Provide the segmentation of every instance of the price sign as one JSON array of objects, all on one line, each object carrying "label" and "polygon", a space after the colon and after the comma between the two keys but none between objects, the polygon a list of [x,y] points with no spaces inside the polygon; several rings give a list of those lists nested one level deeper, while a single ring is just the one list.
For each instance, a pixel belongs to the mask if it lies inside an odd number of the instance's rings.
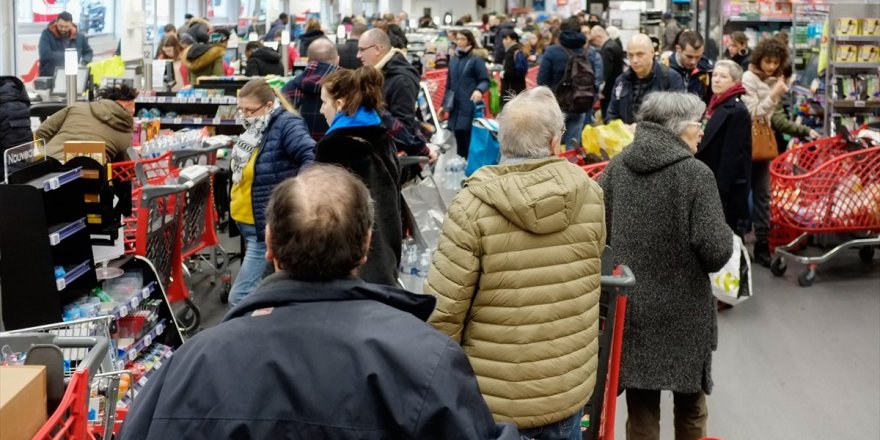
[{"label": "price sign", "polygon": [[202,124],[202,120],[204,120],[200,117],[198,117],[193,119],[194,124]]},{"label": "price sign", "polygon": [[49,186],[50,190],[54,190],[60,187],[61,185],[59,179],[56,177],[50,178],[47,182]]},{"label": "price sign", "polygon": [[181,124],[182,122],[182,118],[178,117],[177,117],[173,119],[173,123],[176,124]]},{"label": "price sign", "polygon": [[193,97],[187,99],[187,103],[197,103],[197,98]]},{"label": "price sign", "polygon": [[866,105],[866,101],[862,100],[858,100],[854,102],[854,106],[858,108],[864,108]]},{"label": "price sign", "polygon": [[152,336],[151,334],[149,334],[144,337],[145,346],[150,346],[152,343]]},{"label": "price sign", "polygon": [[129,361],[133,361],[136,359],[137,355],[137,351],[133,349],[128,351],[128,357]]},{"label": "price sign", "polygon": [[219,117],[215,117],[213,120],[213,124],[216,125],[221,125],[221,119]]},{"label": "price sign", "polygon": [[58,291],[63,290],[66,286],[66,282],[64,278],[60,278],[56,279],[56,287]]},{"label": "price sign", "polygon": [[61,240],[60,239],[60,234],[56,233],[52,233],[54,234],[50,234],[49,238],[50,240],[50,245],[53,246],[57,245]]},{"label": "price sign", "polygon": [[120,311],[119,312],[120,316],[125,316],[128,314],[129,310],[127,306],[124,305],[120,307]]},{"label": "price sign", "polygon": [[158,97],[157,100],[158,103],[165,103],[166,101],[166,97]]},{"label": "price sign", "polygon": [[162,365],[162,363],[161,361],[157,361],[154,365],[153,369],[154,368],[156,370],[160,369]]},{"label": "price sign", "polygon": [[130,306],[132,310],[136,309],[140,303],[140,297],[137,295],[133,297],[130,303]]}]

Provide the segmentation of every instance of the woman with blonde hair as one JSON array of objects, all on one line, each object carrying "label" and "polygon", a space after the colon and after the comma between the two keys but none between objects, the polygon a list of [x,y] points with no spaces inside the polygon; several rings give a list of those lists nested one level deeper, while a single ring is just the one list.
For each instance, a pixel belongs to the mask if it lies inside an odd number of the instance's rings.
[{"label": "woman with blonde hair", "polygon": [[257,287],[266,267],[265,251],[266,207],[275,186],[287,178],[297,175],[299,171],[314,160],[314,142],[304,121],[281,94],[263,79],[254,79],[245,84],[239,91],[238,110],[244,122],[245,131],[235,143],[231,156],[232,185],[230,211],[246,243],[246,250],[239,273],[230,291],[229,302],[234,306]]}]

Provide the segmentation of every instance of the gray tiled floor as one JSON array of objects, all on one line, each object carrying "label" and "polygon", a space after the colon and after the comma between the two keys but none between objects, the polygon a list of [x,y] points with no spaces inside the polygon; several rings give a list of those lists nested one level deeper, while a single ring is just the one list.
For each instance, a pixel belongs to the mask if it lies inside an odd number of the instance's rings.
[{"label": "gray tiled floor", "polygon": [[[809,288],[799,288],[796,279],[800,267],[792,264],[784,278],[775,278],[763,267],[754,267],[754,287],[757,297],[719,315],[720,339],[713,365],[715,388],[709,399],[709,434],[729,440],[797,440],[880,439],[880,255],[870,264],[861,263],[854,250],[820,267],[815,284]],[[202,309],[204,327],[208,328],[220,321],[227,308],[219,303],[219,287],[212,288],[196,274],[196,300]],[[673,439],[671,395],[663,395],[663,439]],[[622,395],[618,402],[617,438],[625,439],[626,404]],[[227,250],[238,250],[238,241],[226,240]]]}]

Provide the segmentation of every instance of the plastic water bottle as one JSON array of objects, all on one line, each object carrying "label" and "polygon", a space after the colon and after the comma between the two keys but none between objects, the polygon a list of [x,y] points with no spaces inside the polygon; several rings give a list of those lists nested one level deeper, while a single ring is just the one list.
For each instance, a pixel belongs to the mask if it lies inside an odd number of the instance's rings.
[{"label": "plastic water bottle", "polygon": [[427,278],[429,269],[431,265],[432,259],[432,253],[430,250],[426,250],[419,256],[417,264],[413,271],[413,275],[414,275],[423,280]]}]

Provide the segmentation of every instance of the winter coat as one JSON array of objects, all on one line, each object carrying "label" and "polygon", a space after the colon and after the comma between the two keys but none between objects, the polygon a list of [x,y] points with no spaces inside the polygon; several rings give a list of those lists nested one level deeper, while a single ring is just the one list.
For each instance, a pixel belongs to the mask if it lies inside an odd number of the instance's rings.
[{"label": "winter coat", "polygon": [[474,118],[476,105],[471,99],[473,92],[477,90],[484,94],[489,90],[489,77],[485,62],[471,51],[463,56],[455,56],[451,58],[447,74],[446,86],[443,103],[447,102],[446,97],[451,91],[454,95],[453,99],[454,103],[452,110],[444,109],[449,111],[447,127],[451,130],[466,130],[470,128]]},{"label": "winter coat", "polygon": [[614,249],[618,262],[629,266],[635,275],[636,285],[628,290],[620,374],[620,389],[670,390],[683,393],[712,392],[711,367],[712,352],[717,348],[717,328],[715,306],[708,275],[722,268],[732,254],[732,232],[725,222],[714,177],[710,169],[692,156],[687,145],[676,134],[657,124],[639,122],[631,145],[611,161],[599,181],[605,192],[606,223],[609,233],[608,244]]},{"label": "winter coat", "polygon": [[[619,76],[614,85],[607,113],[604,118],[606,123],[618,118],[627,124],[635,122],[636,111],[646,96],[655,91],[684,91],[682,77],[656,61],[653,64],[652,73],[643,79],[639,79],[633,70],[629,69]],[[641,91],[640,95],[636,97],[637,86]]]},{"label": "winter coat", "polygon": [[695,157],[704,163],[712,170],[721,199],[722,207],[728,226],[737,231],[739,219],[750,219],[748,199],[751,188],[750,184],[752,160],[751,155],[751,118],[740,94],[728,99],[717,107],[706,125],[702,139]]},{"label": "winter coat", "polygon": [[508,96],[519,94],[526,89],[525,75],[518,72],[516,68],[517,62],[517,58],[525,58],[525,64],[528,64],[526,55],[522,51],[522,46],[517,43],[506,50],[503,63],[503,75],[501,79],[500,90],[502,99],[502,103],[506,102]]},{"label": "winter coat", "polygon": [[686,69],[679,64],[677,57],[677,53],[673,52],[669,59],[669,68],[680,75],[686,91],[697,96],[708,105],[713,93],[711,89],[711,78],[713,70],[713,65],[705,56],[700,58],[695,69],[691,70]]},{"label": "winter coat", "polygon": [[205,43],[197,43],[183,50],[181,58],[189,73],[190,84],[196,85],[198,78],[205,76],[225,76],[225,70],[223,64],[223,60],[226,50],[225,44],[212,45]]},{"label": "winter coat", "polygon": [[133,117],[120,105],[113,100],[101,99],[90,103],[79,103],[66,107],[49,117],[41,124],[36,133],[36,137],[44,139],[46,143],[47,154],[59,160],[64,160],[63,146],[66,141],[97,141],[105,143],[105,152],[109,161],[113,162],[128,160],[127,150],[131,147],[133,128]]},{"label": "winter coat", "polygon": [[604,85],[602,89],[603,101],[604,108],[607,108],[607,102],[610,102],[614,85],[617,79],[623,72],[625,56],[624,52],[617,40],[609,38],[601,47],[600,52],[602,59],[604,78]]},{"label": "winter coat", "polygon": [[287,178],[295,176],[306,166],[314,160],[315,154],[314,150],[315,142],[308,134],[308,130],[302,118],[287,111],[282,108],[278,108],[272,113],[268,126],[264,132],[254,165],[254,178],[251,189],[252,207],[256,223],[258,241],[264,242],[266,219],[265,212],[273,190],[275,186]]},{"label": "winter coat", "polygon": [[[555,90],[563,78],[569,58],[569,52],[576,54],[581,54],[587,41],[585,35],[579,32],[562,32],[559,37],[560,44],[555,44],[546,48],[540,63],[537,79],[538,85],[543,85]],[[594,48],[589,48],[587,55],[594,73],[596,92],[604,77],[604,73],[601,56]]]},{"label": "winter coat", "polygon": [[93,57],[93,51],[89,44],[85,35],[79,33],[76,25],[72,25],[70,33],[66,38],[62,37],[57,28],[57,20],[53,20],[41,33],[38,45],[39,49],[39,76],[54,76],[57,68],[64,68],[64,53],[66,48],[75,48],[78,54],[79,63],[84,65],[90,63]]},{"label": "winter coat", "polygon": [[559,158],[547,158],[481,168],[471,176],[449,206],[442,233],[424,291],[437,297],[437,308],[429,320],[435,327],[462,345],[477,376],[481,391],[497,420],[515,422],[519,428],[538,427],[563,420],[581,409],[594,390],[598,361],[598,338],[600,259],[606,239],[602,191],[579,167]]},{"label": "winter coat", "polygon": [[308,56],[308,48],[313,41],[319,38],[323,38],[326,36],[322,30],[313,30],[304,33],[299,37],[299,41],[298,48],[299,53],[306,57]]},{"label": "winter coat", "polygon": [[284,75],[284,66],[282,65],[281,56],[278,52],[270,48],[256,48],[252,53],[250,58],[248,58],[245,73],[246,76],[251,76]]},{"label": "winter coat", "polygon": [[505,50],[503,46],[501,33],[505,30],[514,30],[514,23],[504,23],[496,27],[494,31],[492,46],[493,51],[492,54],[492,61],[496,64],[501,64],[503,61]]},{"label": "winter coat", "polygon": [[361,60],[357,58],[358,48],[358,39],[347,39],[344,44],[337,45],[337,49],[339,57],[339,65],[344,68],[349,69],[356,69],[362,66]]},{"label": "winter coat", "polygon": [[743,73],[742,84],[747,91],[743,97],[743,101],[746,105],[753,120],[757,118],[762,118],[770,125],[771,117],[776,108],[779,101],[779,97],[774,97],[771,92],[772,89],[779,77],[771,76],[765,80],[761,80],[759,76],[749,70]]},{"label": "winter coat", "polygon": [[337,164],[350,170],[364,182],[369,190],[375,206],[374,226],[371,244],[366,264],[359,269],[359,277],[368,282],[390,285],[396,285],[402,245],[402,230],[400,179],[400,168],[395,147],[385,128],[379,124],[370,126],[357,126],[333,129],[317,144],[314,157],[317,162]]},{"label": "winter coat", "polygon": [[420,76],[418,71],[398,49],[392,49],[375,67],[381,70],[384,76],[383,95],[387,110],[411,131],[416,127],[416,118],[415,107],[420,85]]},{"label": "winter coat", "polygon": [[737,63],[742,67],[743,71],[747,71],[750,64],[752,52],[750,49],[746,49],[746,52],[743,54],[737,54],[732,57],[729,57],[729,52],[725,51],[725,58],[729,59]]},{"label": "winter coat", "polygon": [[297,110],[305,121],[311,135],[315,141],[320,141],[329,127],[325,117],[320,111],[322,105],[321,94],[321,82],[323,78],[336,71],[340,66],[318,61],[310,61],[304,71],[291,80],[283,87],[282,92]]},{"label": "winter coat", "polygon": [[5,178],[4,152],[8,149],[34,140],[30,119],[30,101],[23,83],[19,78],[12,76],[0,76],[0,180]]},{"label": "winter coat", "polygon": [[323,282],[296,281],[282,271],[271,276],[227,314],[222,323],[191,338],[157,369],[136,399],[123,424],[119,440],[138,439],[449,439],[519,439],[513,426],[495,424],[482,398],[464,352],[445,336],[423,323],[433,308],[434,299],[385,286],[372,285],[354,278]]}]

